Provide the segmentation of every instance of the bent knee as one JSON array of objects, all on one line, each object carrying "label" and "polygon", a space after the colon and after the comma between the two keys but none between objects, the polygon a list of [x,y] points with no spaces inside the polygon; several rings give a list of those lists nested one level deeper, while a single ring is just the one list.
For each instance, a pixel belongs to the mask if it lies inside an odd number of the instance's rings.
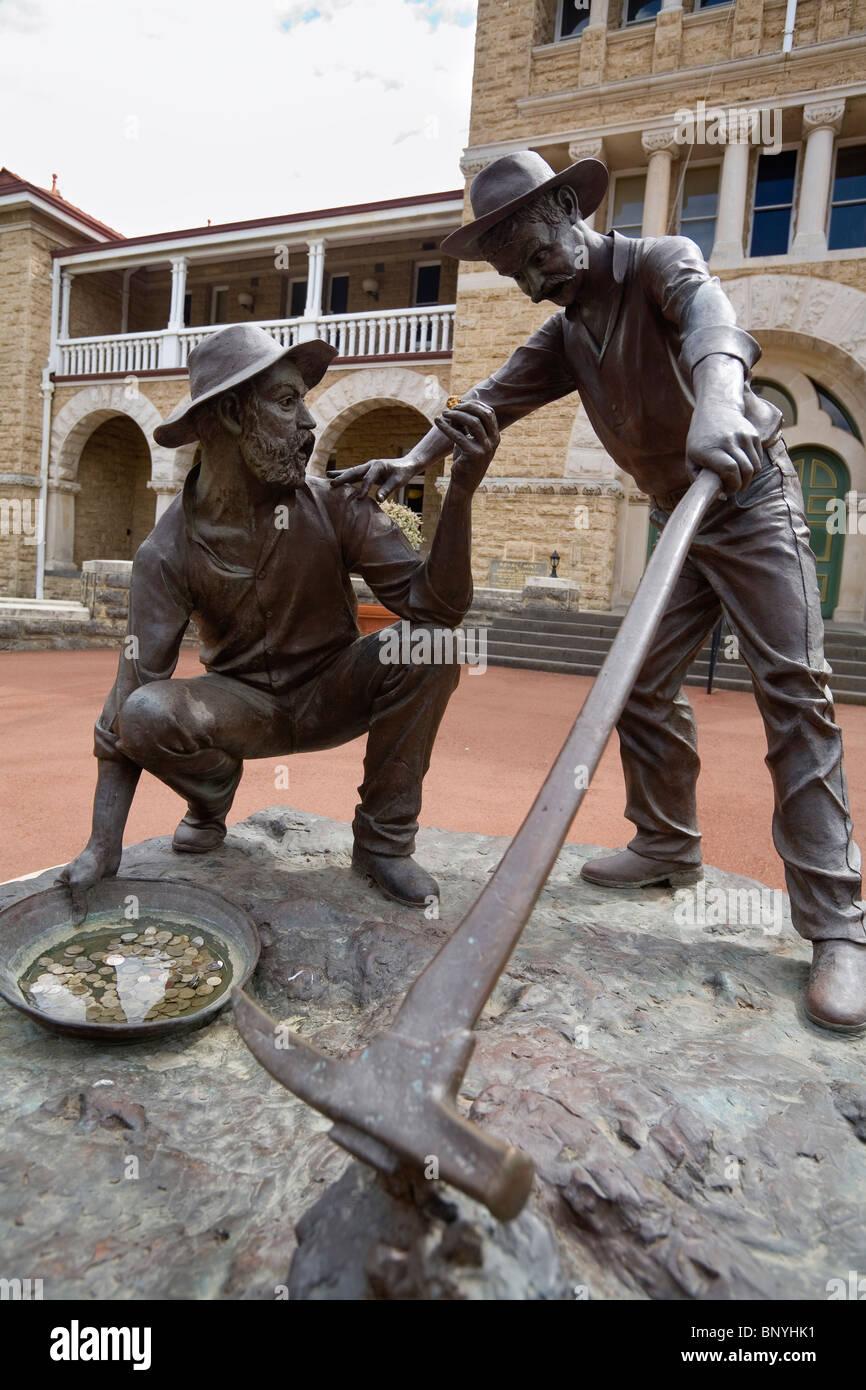
[{"label": "bent knee", "polygon": [[116,725],[121,751],[136,760],[160,743],[166,731],[173,723],[174,692],[169,692],[170,681],[161,681],[139,687],[128,696],[121,709]]}]

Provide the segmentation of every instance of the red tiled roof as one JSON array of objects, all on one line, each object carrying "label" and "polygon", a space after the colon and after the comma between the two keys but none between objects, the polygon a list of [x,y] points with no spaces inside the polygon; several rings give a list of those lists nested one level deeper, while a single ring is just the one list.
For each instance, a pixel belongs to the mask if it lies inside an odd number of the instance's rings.
[{"label": "red tiled roof", "polygon": [[0,195],[15,192],[29,192],[78,220],[98,233],[113,240],[122,239],[122,234],[92,216],[68,201],[59,194],[28,182],[4,166],[0,170]]}]

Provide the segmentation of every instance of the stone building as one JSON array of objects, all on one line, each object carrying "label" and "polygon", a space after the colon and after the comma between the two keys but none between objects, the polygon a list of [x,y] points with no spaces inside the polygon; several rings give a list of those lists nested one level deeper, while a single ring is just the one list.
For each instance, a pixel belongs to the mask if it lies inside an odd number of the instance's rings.
[{"label": "stone building", "polygon": [[[204,336],[231,322],[258,322],[286,345],[319,335],[338,345],[340,357],[308,399],[319,426],[312,470],[348,465],[378,453],[401,456],[425,431],[447,398],[453,342],[457,266],[438,252],[439,242],[461,221],[462,195],[457,191],[126,239],[72,209],[57,193],[37,189],[5,170],[0,175],[0,273],[4,307],[0,319],[0,359],[8,369],[0,381],[3,454],[0,594],[67,600],[79,598],[82,566],[95,558],[127,562],[182,485],[196,449],[164,450],[153,441],[153,429],[188,397],[187,358]],[[431,536],[442,500],[434,482],[441,466],[409,483],[401,500],[421,514],[424,533]],[[46,509],[44,556],[39,554],[37,517],[40,499]]]},{"label": "stone building", "polygon": [[[760,339],[765,353],[755,372],[761,389],[784,408],[786,440],[801,474],[820,572],[825,617],[860,624],[866,615],[866,543],[852,514],[847,533],[827,533],[828,499],[866,495],[866,0],[600,0],[479,0],[470,135],[462,163],[467,182],[491,159],[520,147],[536,149],[557,171],[585,153],[603,158],[612,173],[608,196],[594,215],[594,226],[630,235],[680,233],[696,240],[735,304],[740,322]],[[475,507],[474,553],[479,581],[493,555],[530,559],[560,553],[559,575],[579,580],[582,608],[620,609],[629,602],[646,563],[649,527],[647,502],[601,448],[574,395],[539,411],[508,430]],[[459,269],[452,388],[458,392],[489,373],[549,314],[551,306],[534,306],[490,268],[466,264]]]},{"label": "stone building", "polygon": [[[324,334],[342,353],[310,400],[320,427],[313,469],[406,451],[447,399],[490,373],[549,314],[485,265],[457,264],[437,251],[443,236],[470,213],[465,190],[125,239],[64,201],[3,171],[0,176],[0,594],[77,598],[80,566],[95,557],[126,561],[187,475],[195,450],[166,451],[153,443],[152,430],[188,394],[185,364],[191,347],[225,322],[258,321],[283,342]],[[784,409],[786,439],[802,477],[828,620],[859,626],[866,617],[866,547],[855,507],[866,490],[866,0],[479,0],[469,145],[461,162],[466,182],[492,158],[517,148],[533,147],[557,170],[587,152],[606,160],[612,183],[594,225],[632,235],[678,232],[694,238],[726,285],[741,321],[764,344],[757,385]],[[560,575],[579,582],[581,608],[622,611],[645,567],[650,538],[647,501],[604,453],[574,394],[508,429],[474,506],[473,567],[477,586],[489,584],[492,561],[537,568],[558,551]],[[433,471],[410,486],[406,498],[431,534],[446,481]],[[828,502],[845,501],[847,525],[828,531]],[[44,556],[36,542],[39,499],[47,517]]]}]

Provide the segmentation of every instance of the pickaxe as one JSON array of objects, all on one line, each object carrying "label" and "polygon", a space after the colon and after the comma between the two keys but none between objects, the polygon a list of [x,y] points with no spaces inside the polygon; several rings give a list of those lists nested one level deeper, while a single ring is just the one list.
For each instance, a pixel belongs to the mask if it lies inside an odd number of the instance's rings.
[{"label": "pickaxe", "polygon": [[335,1121],[329,1137],[353,1154],[387,1174],[405,1166],[442,1178],[484,1204],[498,1219],[509,1220],[519,1213],[530,1191],[535,1168],[528,1156],[474,1126],[456,1110],[456,1097],[476,1041],[472,1029],[519,938],[546,881],[609,738],[646,657],[696,531],[719,490],[718,477],[704,470],[676,507],[662,533],[634,599],[576,721],[529,812],[484,889],[457,929],[411,986],[390,1029],[377,1036],[360,1054],[344,1059],[330,1058],[277,1024],[242,991],[233,992],[235,1016],[240,1033],[260,1063],[288,1089]]}]

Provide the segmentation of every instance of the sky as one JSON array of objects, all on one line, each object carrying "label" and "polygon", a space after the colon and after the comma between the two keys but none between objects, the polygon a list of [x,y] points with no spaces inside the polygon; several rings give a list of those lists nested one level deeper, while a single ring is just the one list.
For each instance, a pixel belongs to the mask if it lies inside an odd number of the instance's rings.
[{"label": "sky", "polygon": [[0,0],[0,163],[29,181],[49,188],[56,172],[61,195],[126,236],[463,187],[458,162],[467,138],[477,0],[103,0]]}]

